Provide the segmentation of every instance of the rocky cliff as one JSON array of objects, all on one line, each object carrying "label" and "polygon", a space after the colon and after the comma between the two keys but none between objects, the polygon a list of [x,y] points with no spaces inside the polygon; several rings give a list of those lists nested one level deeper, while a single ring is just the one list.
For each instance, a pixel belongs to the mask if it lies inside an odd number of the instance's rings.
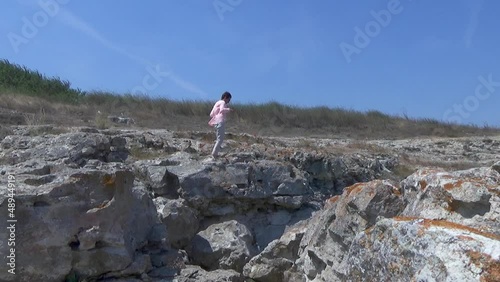
[{"label": "rocky cliff", "polygon": [[0,281],[411,281],[500,281],[500,162],[500,138],[483,138],[357,141],[342,139],[267,138],[241,134],[228,134],[223,157],[216,160],[206,159],[212,147],[213,135],[201,132],[172,132],[164,130],[140,130],[77,128],[30,127],[14,126],[0,144],[1,179],[0,210],[0,252],[3,258]]}]

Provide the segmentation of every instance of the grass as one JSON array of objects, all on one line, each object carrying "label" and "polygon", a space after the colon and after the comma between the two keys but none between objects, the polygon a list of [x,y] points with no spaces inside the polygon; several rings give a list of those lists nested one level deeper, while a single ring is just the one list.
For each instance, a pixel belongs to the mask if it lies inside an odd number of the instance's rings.
[{"label": "grass", "polygon": [[61,79],[57,77],[48,77],[36,71],[31,70],[26,67],[10,63],[8,60],[0,60],[0,90],[3,92],[14,92],[21,93],[25,95],[39,96],[42,95],[54,100],[59,100],[65,102],[74,103],[79,101],[84,94],[84,92],[78,89],[71,88],[70,82]]},{"label": "grass", "polygon": [[[86,92],[72,88],[70,83],[57,77],[48,77],[40,73],[4,60],[0,60],[0,103],[0,108],[15,110],[24,114],[26,123],[40,124],[47,123],[72,126],[77,125],[105,128],[116,126],[107,120],[108,115],[132,117],[136,122],[135,126],[139,127],[208,132],[213,130],[208,124],[208,114],[217,97],[213,101],[193,100],[178,101],[165,98],[155,98],[148,96],[92,91]],[[306,108],[281,104],[276,101],[262,104],[230,104],[234,111],[229,115],[228,132],[247,133],[254,136],[283,136],[344,137],[360,139],[396,139],[428,136],[447,137],[455,137],[481,135],[500,135],[500,128],[485,126],[465,125],[445,123],[432,119],[416,119],[405,116],[391,116],[375,110],[363,112],[339,108],[320,107]]]},{"label": "grass", "polygon": [[59,135],[64,133],[68,133],[69,131],[63,128],[58,127],[54,127],[46,125],[41,125],[39,126],[31,126],[28,128],[28,132],[29,136],[33,136],[50,135]]},{"label": "grass", "polygon": [[0,140],[3,140],[6,136],[11,135],[15,132],[9,127],[5,127],[7,126],[0,125]]},{"label": "grass", "polygon": [[109,122],[106,116],[100,112],[97,112],[95,118],[95,127],[97,127],[99,129],[108,129],[110,126]]}]

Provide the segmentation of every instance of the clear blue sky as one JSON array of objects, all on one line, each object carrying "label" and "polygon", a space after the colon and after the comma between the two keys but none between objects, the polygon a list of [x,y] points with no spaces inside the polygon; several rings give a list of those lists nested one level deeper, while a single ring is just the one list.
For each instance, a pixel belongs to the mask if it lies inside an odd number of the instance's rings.
[{"label": "clear blue sky", "polygon": [[122,93],[147,89],[151,95],[179,99],[216,101],[225,90],[233,93],[233,102],[244,103],[275,101],[288,105],[338,107],[362,111],[375,110],[390,114],[454,121],[469,124],[500,126],[500,16],[500,0],[446,0],[440,1],[408,0],[345,1],[321,0],[314,1],[296,0],[207,0],[104,1],[98,0],[44,0],[39,1],[19,0],[0,3],[0,58],[35,69],[49,76],[58,76],[71,82],[73,87],[85,90],[99,90]]}]

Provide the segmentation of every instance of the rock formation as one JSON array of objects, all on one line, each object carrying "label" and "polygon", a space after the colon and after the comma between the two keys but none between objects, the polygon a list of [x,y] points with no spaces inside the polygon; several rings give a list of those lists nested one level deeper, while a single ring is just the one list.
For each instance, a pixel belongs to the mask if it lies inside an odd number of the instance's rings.
[{"label": "rock formation", "polygon": [[[213,135],[201,132],[174,132],[163,130],[101,130],[86,128],[55,129],[49,126],[36,130],[32,127],[12,126],[11,132],[0,142],[0,213],[0,251],[3,260],[0,281],[329,281],[500,281],[500,162],[500,138],[479,138],[357,141],[353,140],[257,137],[244,134],[228,134],[223,157],[215,161],[206,159],[211,149]],[[15,187],[15,275],[8,272],[8,256],[11,252],[9,210],[9,183]],[[401,172],[404,163],[414,165],[410,172]]]}]

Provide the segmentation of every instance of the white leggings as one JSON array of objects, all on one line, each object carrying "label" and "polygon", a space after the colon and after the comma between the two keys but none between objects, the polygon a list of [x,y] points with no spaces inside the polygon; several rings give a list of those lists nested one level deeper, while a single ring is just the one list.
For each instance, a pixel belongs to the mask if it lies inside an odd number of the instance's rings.
[{"label": "white leggings", "polygon": [[214,147],[212,151],[212,156],[217,156],[221,148],[221,146],[224,140],[225,130],[225,124],[226,123],[222,122],[215,125],[216,133],[216,142]]}]

